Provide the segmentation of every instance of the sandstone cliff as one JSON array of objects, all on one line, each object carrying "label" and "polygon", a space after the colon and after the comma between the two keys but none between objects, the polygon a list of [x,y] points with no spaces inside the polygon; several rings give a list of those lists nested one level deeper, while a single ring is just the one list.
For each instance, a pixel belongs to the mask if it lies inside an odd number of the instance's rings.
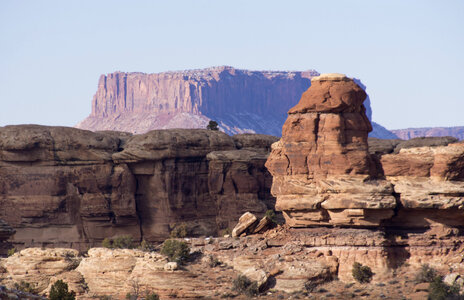
[{"label": "sandstone cliff", "polygon": [[96,93],[92,102],[92,111],[89,117],[77,125],[78,128],[97,130],[117,130],[143,133],[153,129],[178,128],[205,128],[210,119],[217,120],[224,131],[230,134],[250,132],[278,135],[286,112],[310,84],[310,78],[319,74],[315,71],[299,72],[257,71],[240,70],[229,67],[214,67],[208,69],[152,74],[118,72],[101,76]]},{"label": "sandstone cliff", "polygon": [[388,226],[421,227],[445,226],[460,227],[464,225],[462,218],[464,211],[464,186],[463,169],[464,145],[452,138],[412,140],[406,142],[376,140],[369,154],[367,135],[372,129],[363,105],[366,95],[354,81],[342,75],[328,74],[313,78],[311,87],[304,93],[299,103],[289,111],[289,115],[284,125],[281,140],[273,145],[273,149],[266,165],[274,178],[272,193],[277,197],[276,208],[283,211],[288,223],[293,226],[323,225],[364,226]]},{"label": "sandstone cliff", "polygon": [[[155,129],[180,128],[205,128],[210,120],[218,120],[221,130],[229,134],[244,133],[256,133],[280,136],[287,111],[296,104],[301,95],[310,85],[310,79],[320,74],[313,70],[302,72],[274,71],[255,71],[241,70],[230,67],[214,67],[205,69],[153,74],[116,72],[100,77],[97,91],[92,102],[92,111],[89,117],[78,124],[77,128],[93,130],[113,130],[142,133]],[[374,124],[374,131],[371,136],[379,138],[397,138],[392,133],[378,124]],[[369,98],[365,104],[370,112]],[[363,89],[366,88],[357,80]]]},{"label": "sandstone cliff", "polygon": [[[288,224],[296,228],[336,226],[359,229],[350,231],[351,239],[347,239],[336,230],[327,230],[327,240],[309,239],[310,245],[321,245],[332,250],[339,259],[339,278],[346,280],[349,276],[349,269],[354,260],[369,264],[378,274],[389,272],[405,263],[416,266],[426,262],[440,268],[462,269],[461,251],[464,247],[463,231],[464,225],[464,143],[457,143],[455,138],[417,139],[408,141],[370,139],[369,150],[367,135],[371,128],[363,104],[366,95],[351,79],[339,74],[328,74],[313,78],[311,86],[303,95],[298,105],[291,109],[284,126],[281,140],[275,143],[266,165],[273,176],[272,194],[276,197],[276,209],[283,211]],[[367,232],[359,228],[371,228]]]},{"label": "sandstone cliff", "polygon": [[135,239],[164,240],[174,225],[183,222],[187,223],[191,235],[217,234],[219,230],[229,227],[242,213],[249,210],[261,215],[275,203],[270,193],[271,178],[264,166],[271,145],[276,139],[270,136],[240,135],[231,137],[221,132],[185,129],[152,131],[142,135],[131,136],[126,133],[112,132],[93,132],[72,128],[30,125],[0,127],[0,217],[17,231],[11,240],[17,247],[32,246],[64,246],[84,249],[91,245],[99,245],[104,238],[129,234]]},{"label": "sandstone cliff", "polygon": [[407,140],[418,137],[436,137],[449,136],[454,137],[460,140],[464,140],[464,127],[432,127],[428,128],[412,128],[404,129],[392,130],[393,133],[401,139]]}]

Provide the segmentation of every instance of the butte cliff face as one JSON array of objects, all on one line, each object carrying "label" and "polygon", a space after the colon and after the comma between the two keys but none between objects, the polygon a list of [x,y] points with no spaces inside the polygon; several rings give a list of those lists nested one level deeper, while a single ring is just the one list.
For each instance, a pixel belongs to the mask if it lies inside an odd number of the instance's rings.
[{"label": "butte cliff face", "polygon": [[[136,133],[143,133],[155,129],[180,128],[205,128],[210,119],[218,121],[221,129],[228,134],[247,133],[256,133],[280,136],[282,124],[284,123],[287,111],[296,104],[301,95],[310,85],[310,79],[320,74],[313,70],[301,72],[277,71],[257,71],[241,70],[230,67],[214,67],[205,69],[153,74],[117,72],[100,77],[97,91],[93,99],[91,115],[76,126],[78,128],[92,130],[115,130]],[[396,138],[396,136],[381,126],[374,123],[374,131],[371,136],[379,138]],[[365,106],[370,113],[370,103],[368,99]],[[366,87],[357,81],[364,90]]]},{"label": "butte cliff face", "polygon": [[412,128],[404,129],[392,130],[393,133],[401,139],[407,140],[419,137],[442,137],[449,136],[454,137],[460,140],[464,140],[464,127],[433,127],[429,128]]},{"label": "butte cliff face", "polygon": [[261,135],[239,135],[231,137],[221,132],[205,130],[162,130],[134,136],[118,132],[92,132],[73,128],[30,125],[0,127],[0,217],[16,230],[16,234],[10,240],[18,246],[65,246],[84,249],[89,245],[99,244],[103,238],[127,234],[136,239],[144,238],[151,241],[164,240],[174,225],[184,222],[188,225],[190,235],[215,234],[220,230],[233,226],[239,216],[247,210],[262,214],[275,203],[270,193],[271,178],[264,166],[271,145],[277,138]]},{"label": "butte cliff face", "polygon": [[284,120],[286,111],[290,108],[310,84],[310,78],[319,74],[315,71],[299,72],[258,71],[239,70],[229,67],[215,67],[206,69],[152,74],[118,72],[101,76],[96,93],[92,102],[92,111],[89,117],[77,125],[78,128],[94,130],[116,130],[143,133],[153,129],[180,128],[205,128],[210,119],[217,120],[224,131],[230,134],[250,132],[277,135]]}]

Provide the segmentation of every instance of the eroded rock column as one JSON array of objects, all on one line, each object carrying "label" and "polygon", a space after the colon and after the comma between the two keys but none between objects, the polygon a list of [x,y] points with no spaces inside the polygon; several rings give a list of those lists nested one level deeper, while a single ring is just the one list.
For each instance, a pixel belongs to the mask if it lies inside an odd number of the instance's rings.
[{"label": "eroded rock column", "polygon": [[367,94],[353,80],[341,74],[324,74],[312,79],[311,86],[303,95],[299,103],[288,112],[288,117],[283,127],[281,140],[273,144],[272,152],[266,164],[273,177],[272,194],[277,197],[276,209],[282,211],[286,220],[291,226],[300,227],[315,225],[364,226],[378,226],[382,220],[391,217],[396,204],[391,184],[376,178],[377,171],[368,151],[367,137],[372,128],[365,112],[364,101]]}]

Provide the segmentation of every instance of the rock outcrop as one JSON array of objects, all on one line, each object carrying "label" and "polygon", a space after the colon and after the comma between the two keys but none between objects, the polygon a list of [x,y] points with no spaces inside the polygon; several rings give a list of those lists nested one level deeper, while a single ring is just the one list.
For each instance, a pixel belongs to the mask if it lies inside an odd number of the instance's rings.
[{"label": "rock outcrop", "polygon": [[390,130],[399,138],[405,140],[411,139],[419,137],[441,137],[450,136],[456,138],[460,140],[464,140],[464,127],[460,126],[455,127],[438,127],[416,128],[410,128],[404,129]]},{"label": "rock outcrop", "polygon": [[313,78],[311,87],[304,93],[299,103],[289,111],[289,116],[283,127],[282,139],[273,145],[272,153],[266,165],[274,178],[272,192],[277,198],[276,209],[283,211],[287,222],[292,226],[327,225],[368,226],[378,226],[382,220],[392,217],[397,202],[392,194],[392,185],[385,180],[375,180],[375,165],[368,151],[367,137],[372,128],[366,115],[363,103],[367,95],[354,81],[341,74],[328,74]]},{"label": "rock outcrop", "polygon": [[273,145],[273,150],[266,164],[274,178],[272,193],[277,197],[276,208],[283,211],[287,221],[291,226],[332,225],[355,227],[399,226],[428,228],[440,225],[456,227],[464,226],[462,219],[464,212],[464,145],[453,138],[416,139],[408,141],[371,139],[372,145],[369,153],[367,135],[372,129],[363,105],[366,95],[354,81],[340,74],[326,74],[312,79],[312,85],[303,95],[298,105],[291,109],[284,125],[281,140]]},{"label": "rock outcrop", "polygon": [[117,132],[92,132],[73,128],[30,125],[0,127],[0,217],[16,230],[15,236],[9,240],[18,247],[41,246],[64,246],[84,250],[90,245],[99,245],[104,238],[130,234],[135,240],[163,241],[176,224],[186,223],[190,235],[206,235],[217,234],[219,230],[232,227],[240,215],[247,211],[263,215],[267,209],[273,207],[275,201],[269,192],[272,179],[264,166],[271,145],[277,138],[261,135],[238,135],[231,137],[219,131],[181,129],[152,131],[140,136]]},{"label": "rock outcrop", "polygon": [[[350,270],[353,262],[359,261],[373,267],[375,274],[385,274],[406,262],[416,267],[423,263],[433,264],[437,268],[461,268],[461,252],[464,247],[462,231],[464,224],[464,143],[460,143],[454,138],[440,138],[414,139],[409,141],[369,139],[369,149],[367,135],[371,128],[362,104],[366,94],[350,79],[338,74],[329,74],[313,78],[311,87],[304,93],[298,105],[291,109],[283,128],[282,138],[272,146],[272,151],[266,165],[273,176],[272,194],[276,197],[276,209],[282,211],[289,225],[296,228],[323,227],[325,233],[318,237],[313,235],[321,228],[305,229],[308,245],[330,249],[339,260],[338,277],[345,280],[351,277]],[[331,226],[346,228],[338,230]]]},{"label": "rock outcrop", "polygon": [[[77,128],[93,130],[111,130],[126,131],[139,134],[155,129],[182,128],[205,128],[210,120],[216,120],[223,131],[229,134],[246,133],[256,133],[280,136],[287,110],[295,105],[303,92],[310,86],[310,79],[320,74],[313,70],[305,71],[253,71],[236,69],[232,67],[223,66],[203,69],[160,73],[154,74],[117,72],[101,76],[98,84],[98,88],[92,102],[92,111],[89,117],[78,124]],[[373,123],[375,130],[371,133],[374,138],[397,138],[394,134],[378,124]],[[370,100],[366,99],[366,107],[370,113]],[[358,79],[361,88],[366,89]]]},{"label": "rock outcrop", "polygon": [[319,74],[312,70],[304,72],[256,71],[241,70],[225,66],[204,69],[153,74],[117,72],[99,77],[98,89],[92,101],[92,111],[89,117],[77,125],[78,128],[94,130],[114,130],[129,131],[133,133],[143,133],[155,129],[180,128],[205,128],[210,119],[218,121],[221,129],[230,134],[247,133],[280,134],[280,127],[285,117],[285,111],[289,109],[310,84],[310,78]]}]

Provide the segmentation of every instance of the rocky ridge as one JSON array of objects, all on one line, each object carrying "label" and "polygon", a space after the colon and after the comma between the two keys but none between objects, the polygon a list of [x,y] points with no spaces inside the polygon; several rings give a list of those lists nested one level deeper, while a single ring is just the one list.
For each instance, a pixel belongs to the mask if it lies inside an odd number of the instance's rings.
[{"label": "rocky ridge", "polygon": [[461,127],[438,127],[416,128],[411,128],[403,129],[391,130],[398,138],[406,140],[415,138],[420,137],[436,137],[451,136],[456,138],[460,140],[464,140],[464,127],[460,126]]},{"label": "rocky ridge", "polygon": [[248,210],[261,215],[274,204],[274,200],[269,191],[272,179],[264,166],[271,145],[277,138],[263,135],[238,135],[231,137],[219,131],[181,129],[152,131],[143,135],[134,135],[117,132],[92,132],[73,128],[30,125],[0,127],[0,217],[17,231],[11,240],[17,247],[46,246],[86,249],[89,245],[99,245],[104,238],[130,234],[135,240],[163,241],[177,224],[186,223],[191,235],[212,235],[233,225],[241,214]]}]

